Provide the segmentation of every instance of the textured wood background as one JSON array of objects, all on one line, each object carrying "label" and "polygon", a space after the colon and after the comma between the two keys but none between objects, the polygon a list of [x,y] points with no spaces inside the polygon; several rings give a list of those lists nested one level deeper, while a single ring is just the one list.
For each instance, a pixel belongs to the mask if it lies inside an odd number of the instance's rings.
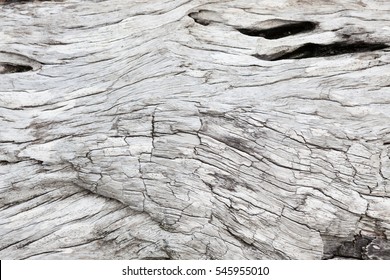
[{"label": "textured wood background", "polygon": [[170,1],[127,1],[123,0],[97,1],[66,0],[62,1],[0,1],[0,259],[97,259],[165,259],[253,259],[390,258],[390,134],[390,2],[376,0],[300,1],[296,0]]}]

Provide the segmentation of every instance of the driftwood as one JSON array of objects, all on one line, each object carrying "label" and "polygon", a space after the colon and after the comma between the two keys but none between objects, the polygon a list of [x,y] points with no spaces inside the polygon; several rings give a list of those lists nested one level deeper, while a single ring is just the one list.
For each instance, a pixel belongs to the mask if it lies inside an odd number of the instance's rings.
[{"label": "driftwood", "polygon": [[390,158],[390,2],[377,0],[299,1],[243,1],[127,1],[123,0],[97,1],[66,0],[62,1],[0,1],[0,259],[76,259],[83,258],[118,259],[327,259],[331,258],[390,259]]}]

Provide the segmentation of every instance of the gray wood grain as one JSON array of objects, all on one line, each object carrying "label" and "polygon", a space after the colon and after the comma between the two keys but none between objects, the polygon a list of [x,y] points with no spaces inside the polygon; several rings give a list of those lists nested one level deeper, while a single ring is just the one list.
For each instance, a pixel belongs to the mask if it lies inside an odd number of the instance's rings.
[{"label": "gray wood grain", "polygon": [[239,1],[119,1],[0,1],[0,259],[165,259],[325,259],[329,258],[390,259],[388,238],[390,231],[390,41],[390,5],[388,1],[293,1]]}]

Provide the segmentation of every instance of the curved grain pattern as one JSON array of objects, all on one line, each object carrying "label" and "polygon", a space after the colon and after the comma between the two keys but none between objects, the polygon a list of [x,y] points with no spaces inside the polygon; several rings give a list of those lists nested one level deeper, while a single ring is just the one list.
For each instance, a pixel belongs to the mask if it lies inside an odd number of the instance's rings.
[{"label": "curved grain pattern", "polygon": [[[253,259],[390,258],[387,239],[390,232],[390,101],[389,4],[385,1],[254,1],[119,1],[73,1],[2,1],[0,11],[0,259],[48,258]],[[316,46],[313,52],[306,46]]]}]

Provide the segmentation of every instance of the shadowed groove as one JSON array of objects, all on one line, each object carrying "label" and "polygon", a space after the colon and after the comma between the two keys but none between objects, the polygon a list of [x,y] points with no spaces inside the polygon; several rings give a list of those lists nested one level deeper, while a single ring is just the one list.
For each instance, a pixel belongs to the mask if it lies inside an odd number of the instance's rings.
[{"label": "shadowed groove", "polygon": [[339,42],[337,43],[329,44],[325,45],[310,43],[305,44],[298,48],[290,52],[286,52],[276,56],[267,56],[255,54],[254,57],[264,60],[274,61],[288,59],[299,59],[317,57],[326,57],[339,55],[351,53],[358,53],[374,51],[384,49],[390,47],[383,43],[375,43],[357,42],[353,43],[343,42]]},{"label": "shadowed groove", "polygon": [[14,73],[18,73],[32,71],[33,69],[34,68],[28,65],[21,65],[6,63],[0,63],[0,74]]},{"label": "shadowed groove", "polygon": [[304,32],[312,31],[316,28],[317,24],[313,22],[307,21],[303,21],[301,22],[293,22],[272,28],[267,29],[245,28],[240,28],[236,30],[243,34],[254,37],[262,37],[268,39],[277,39],[285,37]]}]

